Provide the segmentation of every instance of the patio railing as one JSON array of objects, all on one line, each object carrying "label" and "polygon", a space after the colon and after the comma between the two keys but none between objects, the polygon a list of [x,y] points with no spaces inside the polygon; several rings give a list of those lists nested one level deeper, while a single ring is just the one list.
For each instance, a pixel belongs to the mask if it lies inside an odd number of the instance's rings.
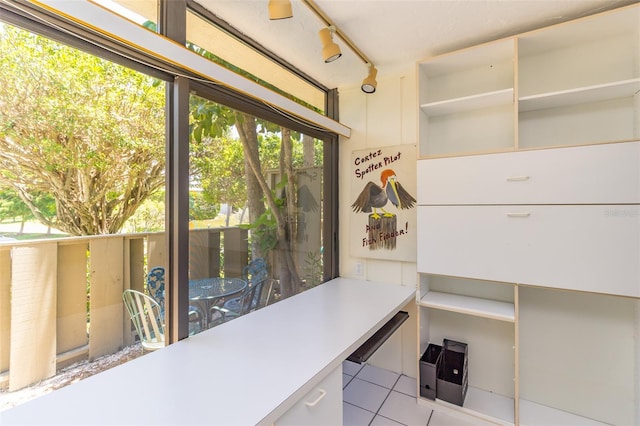
[{"label": "patio railing", "polygon": [[[122,293],[127,287],[143,291],[147,270],[154,266],[165,266],[166,248],[164,233],[146,233],[62,238],[13,242],[0,244],[0,387],[13,391],[53,376],[58,368],[83,359],[93,360],[101,356],[111,354],[135,342],[135,335],[122,301]],[[242,269],[248,262],[247,231],[236,227],[190,230],[190,278],[202,278],[223,275],[229,277],[241,276]]]}]

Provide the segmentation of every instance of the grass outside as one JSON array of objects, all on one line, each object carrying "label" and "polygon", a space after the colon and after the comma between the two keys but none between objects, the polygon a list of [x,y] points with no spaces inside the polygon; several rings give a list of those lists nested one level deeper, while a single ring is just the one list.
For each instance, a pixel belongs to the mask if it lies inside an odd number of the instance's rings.
[{"label": "grass outside", "polygon": [[[11,241],[8,239],[15,239],[20,241],[27,240],[66,237],[70,235],[56,229],[50,228],[37,222],[12,222],[0,220],[0,242]],[[227,227],[227,219],[225,215],[219,214],[216,218],[207,220],[198,220],[190,221],[190,229],[213,229],[221,227]],[[236,213],[230,216],[228,226],[238,226],[240,215]]]},{"label": "grass outside", "polygon": [[17,240],[25,240],[49,238],[58,238],[68,236],[68,235],[56,229],[52,229],[37,222],[25,222],[24,224],[21,222],[8,222],[2,221],[0,224],[0,243],[4,238],[13,238]]}]

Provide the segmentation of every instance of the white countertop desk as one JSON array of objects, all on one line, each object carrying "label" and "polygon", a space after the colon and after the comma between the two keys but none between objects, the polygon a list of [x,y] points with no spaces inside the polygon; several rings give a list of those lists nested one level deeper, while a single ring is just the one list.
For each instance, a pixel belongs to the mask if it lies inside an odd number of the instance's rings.
[{"label": "white countertop desk", "polygon": [[135,424],[187,425],[192,424],[235,425],[271,424],[331,372],[340,367],[342,362],[400,309],[415,297],[415,289],[411,287],[338,278],[308,291],[199,334],[36,399],[0,413],[0,424],[112,425]]}]

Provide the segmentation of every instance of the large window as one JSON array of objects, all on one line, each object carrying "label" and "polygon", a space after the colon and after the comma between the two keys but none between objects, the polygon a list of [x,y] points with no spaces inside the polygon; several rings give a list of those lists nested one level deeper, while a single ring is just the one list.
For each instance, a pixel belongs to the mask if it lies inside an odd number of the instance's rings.
[{"label": "large window", "polygon": [[[4,84],[0,88],[0,299],[0,390],[11,392],[60,373],[65,367],[111,355],[116,362],[87,370],[93,372],[139,355],[144,331],[135,328],[123,303],[123,292],[131,288],[152,298],[159,306],[158,318],[166,345],[316,286],[337,274],[336,257],[337,137],[238,92],[191,76],[188,70],[145,53],[26,3],[0,2],[0,72]],[[165,37],[187,40],[189,25],[203,24],[202,13],[190,15],[185,2],[155,1],[118,2],[141,17],[127,17],[148,28],[161,21]],[[278,82],[291,81],[291,70],[271,68],[269,81],[253,77],[315,111],[325,109],[327,93],[296,75],[296,84],[276,88]],[[220,45],[200,41],[199,51],[245,74],[247,70],[218,56]],[[115,356],[131,346],[139,352]],[[85,370],[71,378],[86,377]]]},{"label": "large window", "polygon": [[190,105],[190,217],[189,265],[190,329],[214,326],[320,284],[324,278],[322,228],[323,141],[224,106],[192,94]]},{"label": "large window", "polygon": [[[3,236],[0,247],[0,371],[1,387],[14,391],[55,375],[68,365],[99,359],[103,366],[110,363],[103,358],[129,348],[124,358],[142,354],[139,338],[123,306],[123,291],[128,288],[149,294],[146,278],[150,261],[165,263],[165,89],[155,78],[80,50],[8,24],[0,23],[0,166],[0,232]],[[69,383],[84,374],[65,374],[58,383]],[[9,405],[16,400],[8,395],[5,399]]]}]

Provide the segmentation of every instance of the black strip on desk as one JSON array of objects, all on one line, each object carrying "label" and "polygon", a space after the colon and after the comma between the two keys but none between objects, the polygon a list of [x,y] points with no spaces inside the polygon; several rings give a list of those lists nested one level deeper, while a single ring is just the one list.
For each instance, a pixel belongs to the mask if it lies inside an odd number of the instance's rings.
[{"label": "black strip on desk", "polygon": [[400,311],[396,314],[355,351],[347,358],[350,361],[360,363],[366,362],[373,353],[398,329],[402,323],[409,318],[408,312]]}]

